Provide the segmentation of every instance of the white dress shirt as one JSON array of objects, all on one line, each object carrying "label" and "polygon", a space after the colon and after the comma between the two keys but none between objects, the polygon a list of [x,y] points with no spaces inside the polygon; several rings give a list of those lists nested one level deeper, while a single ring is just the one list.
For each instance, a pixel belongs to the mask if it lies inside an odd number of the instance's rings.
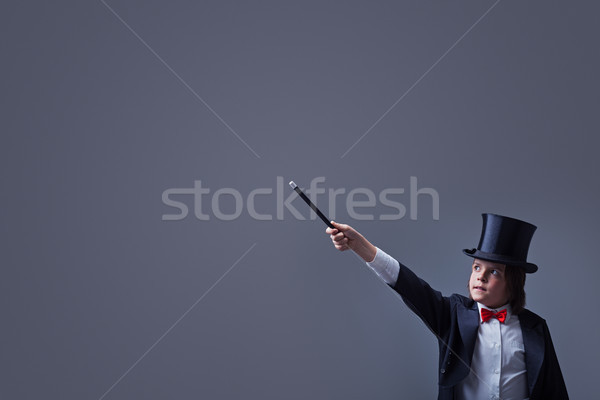
[{"label": "white dress shirt", "polygon": [[500,323],[495,317],[483,323],[481,319],[481,308],[487,308],[478,302],[480,323],[471,364],[471,371],[469,375],[457,388],[457,392],[463,395],[459,398],[466,399],[519,400],[527,399],[527,381],[523,337],[518,317],[512,314],[510,304],[494,309],[489,309],[494,312],[506,309],[507,315],[504,323]]},{"label": "white dress shirt", "polygon": [[[503,309],[507,309],[507,316],[503,325],[495,317],[484,323],[481,320],[481,309],[483,305],[477,303],[479,308],[480,323],[471,364],[471,373],[456,388],[456,394],[459,399],[470,400],[481,400],[485,399],[500,400],[527,400],[527,382],[524,346],[521,328],[518,317],[512,314],[510,304],[491,311],[497,312]],[[392,285],[396,283],[400,268],[399,262],[377,247],[376,255],[373,261],[366,263],[386,283]]]}]

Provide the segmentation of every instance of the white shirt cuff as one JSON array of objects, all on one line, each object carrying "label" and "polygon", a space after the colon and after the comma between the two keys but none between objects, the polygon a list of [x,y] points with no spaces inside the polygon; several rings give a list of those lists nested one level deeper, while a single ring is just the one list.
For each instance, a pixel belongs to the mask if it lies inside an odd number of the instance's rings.
[{"label": "white shirt cuff", "polygon": [[377,251],[374,260],[366,263],[383,281],[389,285],[393,285],[397,282],[400,267],[398,261],[377,247],[376,246]]}]

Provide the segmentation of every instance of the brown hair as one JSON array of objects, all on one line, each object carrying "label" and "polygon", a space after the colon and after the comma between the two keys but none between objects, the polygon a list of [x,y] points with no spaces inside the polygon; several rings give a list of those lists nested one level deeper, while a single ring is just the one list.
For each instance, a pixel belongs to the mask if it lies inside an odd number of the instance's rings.
[{"label": "brown hair", "polygon": [[526,302],[526,294],[524,288],[526,278],[526,274],[523,268],[514,266],[506,265],[505,272],[506,286],[509,298],[509,303],[512,309],[512,313],[516,315],[523,310]]}]

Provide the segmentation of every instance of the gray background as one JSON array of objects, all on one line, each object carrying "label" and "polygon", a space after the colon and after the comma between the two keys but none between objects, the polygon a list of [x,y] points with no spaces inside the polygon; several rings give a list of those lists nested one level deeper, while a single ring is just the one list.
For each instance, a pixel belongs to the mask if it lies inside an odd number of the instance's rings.
[{"label": "gray background", "polygon": [[[163,190],[192,187],[195,179],[210,189],[235,188],[245,197],[254,188],[275,188],[278,175],[306,187],[313,178],[324,175],[326,188],[408,188],[411,175],[440,194],[440,219],[433,220],[430,198],[421,196],[417,220],[359,221],[350,219],[340,201],[336,219],[349,223],[446,294],[465,293],[470,261],[460,250],[478,244],[482,212],[504,213],[539,225],[528,256],[541,270],[527,279],[528,307],[547,319],[570,394],[575,400],[595,391],[599,350],[597,239],[598,159],[598,5],[594,2],[504,1],[270,2],[114,1],[4,2],[0,13],[2,142],[0,153],[2,192],[0,217],[1,261],[0,397],[4,399],[244,399],[430,399],[436,396],[437,341],[394,293],[352,254],[336,252],[319,221],[299,221],[286,211],[284,220],[256,221],[245,210],[238,219],[200,221],[191,214],[181,221],[163,221],[161,216],[175,211],[161,202]],[[276,214],[276,197],[257,197],[257,212]],[[345,156],[341,157],[403,94],[402,100]],[[222,211],[233,212],[232,198],[222,198]],[[378,202],[374,215],[392,211]],[[308,217],[308,210],[298,198],[293,203]]]}]

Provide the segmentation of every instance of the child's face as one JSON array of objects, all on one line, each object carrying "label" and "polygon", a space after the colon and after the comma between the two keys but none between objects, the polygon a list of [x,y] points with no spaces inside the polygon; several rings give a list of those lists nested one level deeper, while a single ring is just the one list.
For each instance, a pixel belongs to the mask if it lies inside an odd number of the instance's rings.
[{"label": "child's face", "polygon": [[507,286],[505,276],[505,265],[478,259],[474,259],[472,267],[472,271],[469,283],[469,289],[471,297],[476,301],[489,308],[497,308],[504,305],[508,302]]}]

